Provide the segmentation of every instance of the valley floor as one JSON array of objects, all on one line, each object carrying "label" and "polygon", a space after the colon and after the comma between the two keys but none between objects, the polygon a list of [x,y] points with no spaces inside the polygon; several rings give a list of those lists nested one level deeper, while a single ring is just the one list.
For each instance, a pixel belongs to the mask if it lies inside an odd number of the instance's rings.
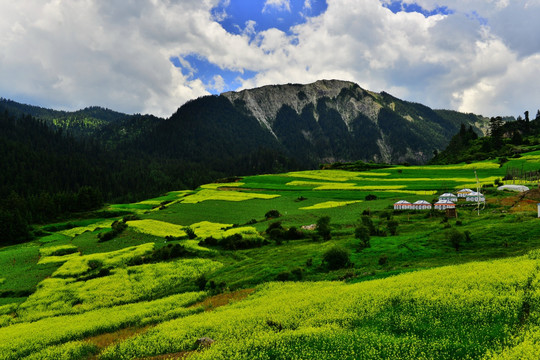
[{"label": "valley floor", "polygon": [[[208,184],[192,191],[178,191],[134,204],[115,204],[108,207],[111,218],[80,219],[42,226],[43,236],[35,241],[0,249],[0,359],[140,359],[144,358],[231,359],[532,359],[540,358],[540,287],[538,276],[540,265],[540,229],[535,206],[540,199],[536,190],[521,194],[497,191],[492,185],[504,176],[506,166],[536,169],[539,153],[529,153],[500,167],[496,161],[447,166],[396,166],[364,172],[325,170],[245,177],[233,183]],[[394,211],[393,204],[398,200],[434,202],[441,193],[476,187],[474,171],[479,175],[487,201],[479,213],[473,204],[459,200],[456,218],[448,218],[440,211]],[[324,239],[317,230],[300,230],[329,216],[330,239]],[[347,262],[335,268],[326,253],[336,247],[348,254]],[[367,244],[361,242],[357,229],[364,227],[371,233]]]}]

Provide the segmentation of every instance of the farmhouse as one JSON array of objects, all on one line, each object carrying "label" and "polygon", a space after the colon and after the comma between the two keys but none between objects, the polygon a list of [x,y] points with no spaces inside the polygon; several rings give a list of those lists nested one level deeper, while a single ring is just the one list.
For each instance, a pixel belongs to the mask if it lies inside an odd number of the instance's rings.
[{"label": "farmhouse", "polygon": [[466,188],[464,189],[462,189],[457,192],[457,197],[460,198],[466,198],[468,195],[469,194],[473,192],[473,190]]},{"label": "farmhouse", "polygon": [[412,204],[412,208],[415,210],[430,210],[432,207],[431,203],[430,203],[425,200],[418,200]]},{"label": "farmhouse", "polygon": [[437,210],[445,210],[451,208],[455,208],[455,204],[451,201],[447,200],[440,200],[434,204],[434,208]]},{"label": "farmhouse", "polygon": [[485,197],[482,193],[476,192],[471,192],[471,193],[467,195],[466,200],[468,202],[476,202],[480,201],[481,202],[485,202]]},{"label": "farmhouse", "polygon": [[439,200],[447,200],[453,202],[457,202],[457,196],[451,193],[445,193],[439,196]]},{"label": "farmhouse", "polygon": [[409,210],[413,208],[411,203],[405,200],[400,200],[394,204],[394,210]]}]

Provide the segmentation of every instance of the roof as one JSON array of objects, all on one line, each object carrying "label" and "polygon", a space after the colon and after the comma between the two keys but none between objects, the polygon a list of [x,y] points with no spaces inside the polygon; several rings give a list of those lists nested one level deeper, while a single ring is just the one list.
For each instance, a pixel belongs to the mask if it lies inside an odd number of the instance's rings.
[{"label": "roof", "polygon": [[400,200],[394,204],[398,204],[411,205],[411,203],[405,200]]},{"label": "roof", "polygon": [[472,192],[467,195],[471,196],[485,196],[481,193],[477,192]]},{"label": "roof", "polygon": [[431,205],[430,203],[425,200],[419,200],[414,203],[415,204],[421,205],[419,204],[429,205],[427,204]]},{"label": "roof", "polygon": [[439,200],[436,204],[436,205],[439,204],[455,204],[452,201],[448,200]]},{"label": "roof", "polygon": [[445,193],[439,196],[440,197],[455,197],[457,196],[451,193]]},{"label": "roof", "polygon": [[469,193],[473,192],[473,190],[466,188],[459,190],[458,193],[465,192],[469,192]]}]

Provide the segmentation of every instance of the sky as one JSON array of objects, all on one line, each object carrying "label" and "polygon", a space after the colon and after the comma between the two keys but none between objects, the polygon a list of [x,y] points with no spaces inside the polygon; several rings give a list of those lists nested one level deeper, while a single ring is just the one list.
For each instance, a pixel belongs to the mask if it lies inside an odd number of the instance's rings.
[{"label": "sky", "polygon": [[282,83],[309,83],[321,79],[337,79],[355,82],[365,89],[378,92],[385,91],[404,100],[418,102],[437,109],[450,109],[490,116],[517,116],[528,110],[533,116],[540,107],[540,0],[174,0],[0,0],[0,97],[54,109],[73,110],[96,105],[127,113],[148,113],[167,118],[187,101],[205,95]]}]

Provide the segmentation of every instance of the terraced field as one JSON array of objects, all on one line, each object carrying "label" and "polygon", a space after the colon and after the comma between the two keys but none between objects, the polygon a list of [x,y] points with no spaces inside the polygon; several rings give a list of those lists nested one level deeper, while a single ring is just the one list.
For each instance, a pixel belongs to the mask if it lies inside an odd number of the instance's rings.
[{"label": "terraced field", "polygon": [[[112,213],[111,218],[79,219],[43,226],[43,237],[32,242],[0,249],[0,359],[124,359],[158,357],[197,359],[540,359],[539,269],[540,229],[534,203],[540,201],[537,190],[522,195],[497,191],[493,183],[502,179],[508,167],[538,170],[539,151],[509,161],[502,166],[496,161],[446,166],[396,166],[364,172],[321,170],[244,177],[235,182],[208,184],[194,190],[174,191],[160,197],[131,204],[112,204],[102,211]],[[462,200],[457,204],[457,218],[448,218],[439,211],[394,211],[392,205],[398,200],[434,202],[441,193],[476,187],[475,170],[488,202],[479,210]],[[344,249],[349,261],[335,270],[325,255],[333,248]],[[330,240],[325,240],[317,230],[310,230],[322,217],[329,217]],[[198,346],[195,340],[206,336],[215,341],[209,346]],[[371,231],[368,246],[360,240],[363,227]],[[109,337],[111,341],[97,341],[95,337]],[[115,229],[114,237],[104,237]]]}]

